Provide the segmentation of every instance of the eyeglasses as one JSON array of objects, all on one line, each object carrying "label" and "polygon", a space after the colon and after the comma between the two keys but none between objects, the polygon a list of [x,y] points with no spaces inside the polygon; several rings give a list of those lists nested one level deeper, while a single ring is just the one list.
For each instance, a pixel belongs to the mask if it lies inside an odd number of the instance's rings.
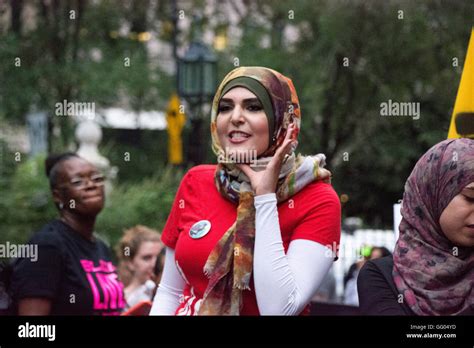
[{"label": "eyeglasses", "polygon": [[86,187],[87,186],[87,182],[90,181],[97,186],[103,186],[105,183],[105,176],[102,174],[98,173],[90,176],[84,177],[76,177],[72,179],[71,179],[69,183],[58,186],[60,188],[69,185],[75,189],[82,189]]}]

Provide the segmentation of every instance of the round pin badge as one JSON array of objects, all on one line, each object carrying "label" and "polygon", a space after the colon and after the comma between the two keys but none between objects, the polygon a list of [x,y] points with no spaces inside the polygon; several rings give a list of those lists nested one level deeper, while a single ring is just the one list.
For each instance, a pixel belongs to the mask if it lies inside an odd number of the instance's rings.
[{"label": "round pin badge", "polygon": [[203,237],[209,232],[211,228],[211,224],[210,221],[206,220],[202,220],[197,222],[190,228],[189,234],[192,239],[198,239]]}]

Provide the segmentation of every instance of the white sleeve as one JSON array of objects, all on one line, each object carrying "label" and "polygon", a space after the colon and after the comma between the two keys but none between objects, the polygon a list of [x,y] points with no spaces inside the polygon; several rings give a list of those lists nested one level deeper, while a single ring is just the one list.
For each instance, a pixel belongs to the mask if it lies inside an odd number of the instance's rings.
[{"label": "white sleeve", "polygon": [[166,247],[165,261],[162,276],[153,303],[151,310],[149,315],[174,315],[177,308],[180,304],[180,299],[182,296],[185,285],[185,281],[178,270],[175,261],[175,253],[173,249]]},{"label": "white sleeve", "polygon": [[254,203],[256,210],[256,226],[253,269],[254,273],[254,281],[257,303],[261,315],[298,315],[311,300],[332,265],[334,257],[332,250],[314,241],[299,239],[291,241],[286,255],[285,254],[279,224],[276,195],[272,193],[255,197]]}]

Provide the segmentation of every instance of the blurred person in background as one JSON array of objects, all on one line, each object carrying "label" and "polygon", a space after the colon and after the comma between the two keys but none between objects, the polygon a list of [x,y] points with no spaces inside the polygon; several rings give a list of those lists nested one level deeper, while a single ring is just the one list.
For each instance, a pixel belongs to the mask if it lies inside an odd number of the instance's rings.
[{"label": "blurred person in background", "polygon": [[18,315],[119,315],[124,308],[123,285],[118,279],[115,267],[112,262],[112,255],[109,247],[94,234],[95,222],[104,205],[104,175],[93,165],[72,152],[58,155],[51,155],[46,159],[45,166],[54,202],[59,212],[59,218],[48,223],[32,236],[29,244],[38,247],[38,259],[19,258],[14,261],[11,283],[11,292]]},{"label": "blurred person in background", "polygon": [[373,247],[370,253],[370,257],[368,258],[371,260],[380,258],[392,255],[392,253],[385,247],[379,247],[375,246],[377,247]]},{"label": "blurred person in background", "polygon": [[118,272],[119,278],[125,286],[124,291],[126,302],[126,310],[143,301],[151,301],[155,291],[157,282],[160,280],[162,267],[164,260],[164,246],[160,239],[161,237],[158,232],[145,226],[137,225],[125,231],[116,249],[116,254],[119,260]]},{"label": "blurred person in background", "polygon": [[358,306],[359,304],[357,285],[357,281],[360,270],[364,265],[370,257],[372,251],[372,247],[366,245],[362,246],[359,252],[360,254],[360,259],[351,265],[349,269],[344,278],[344,288],[343,303],[347,305]]}]

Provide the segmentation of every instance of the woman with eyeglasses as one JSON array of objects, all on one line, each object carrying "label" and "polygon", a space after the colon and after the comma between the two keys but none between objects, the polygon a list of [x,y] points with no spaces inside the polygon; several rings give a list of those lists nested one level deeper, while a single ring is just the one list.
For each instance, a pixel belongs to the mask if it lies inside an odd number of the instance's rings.
[{"label": "woman with eyeglasses", "polygon": [[48,177],[54,202],[59,212],[59,218],[48,223],[35,233],[29,243],[37,248],[37,258],[20,258],[14,261],[11,289],[18,315],[119,315],[125,306],[122,283],[118,279],[116,269],[112,262],[111,253],[106,244],[94,235],[94,228],[97,216],[104,206],[104,176],[89,162],[73,153],[49,156],[46,160],[46,173]]}]

